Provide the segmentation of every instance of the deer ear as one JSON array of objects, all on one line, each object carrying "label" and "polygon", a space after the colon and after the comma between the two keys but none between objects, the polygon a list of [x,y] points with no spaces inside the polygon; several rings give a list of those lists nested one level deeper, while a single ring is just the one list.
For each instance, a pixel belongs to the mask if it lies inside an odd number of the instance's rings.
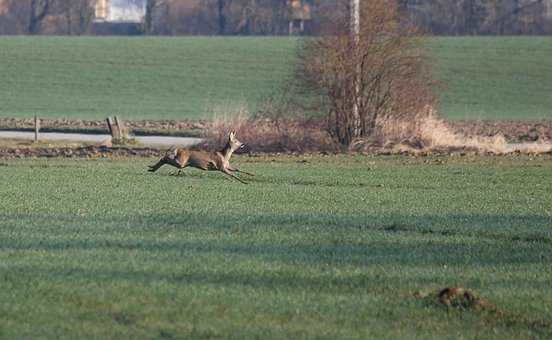
[{"label": "deer ear", "polygon": [[230,139],[234,139],[235,137],[235,131],[234,130],[230,132],[229,137]]}]

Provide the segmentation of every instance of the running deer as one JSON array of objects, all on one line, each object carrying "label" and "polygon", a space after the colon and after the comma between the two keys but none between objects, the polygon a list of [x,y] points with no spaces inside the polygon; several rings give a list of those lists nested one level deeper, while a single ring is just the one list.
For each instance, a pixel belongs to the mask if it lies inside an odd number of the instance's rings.
[{"label": "running deer", "polygon": [[180,148],[175,148],[168,151],[166,155],[155,164],[149,167],[148,171],[153,172],[157,171],[163,165],[168,164],[177,168],[180,170],[189,166],[204,170],[220,171],[233,178],[245,184],[246,182],[234,175],[234,172],[238,172],[253,176],[253,174],[234,168],[230,165],[229,161],[234,151],[245,147],[245,144],[239,141],[235,136],[235,131],[232,131],[229,135],[227,144],[220,152],[197,151],[193,151]]}]

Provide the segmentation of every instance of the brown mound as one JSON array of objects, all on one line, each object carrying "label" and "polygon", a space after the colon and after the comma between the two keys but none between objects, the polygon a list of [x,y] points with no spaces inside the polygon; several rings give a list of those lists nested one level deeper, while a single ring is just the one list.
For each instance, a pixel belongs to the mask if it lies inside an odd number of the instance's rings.
[{"label": "brown mound", "polygon": [[484,310],[491,311],[498,311],[495,305],[489,301],[481,297],[477,294],[470,290],[462,287],[447,287],[442,289],[434,291],[428,294],[416,293],[414,296],[418,298],[427,298],[430,302],[445,306],[449,308],[455,308],[465,310],[473,310],[480,311]]},{"label": "brown mound", "polygon": [[469,290],[461,287],[448,287],[441,290],[438,294],[438,301],[442,304],[448,307],[452,307],[464,309],[486,310],[491,309],[497,309],[494,305],[487,300],[480,297],[476,294]]}]

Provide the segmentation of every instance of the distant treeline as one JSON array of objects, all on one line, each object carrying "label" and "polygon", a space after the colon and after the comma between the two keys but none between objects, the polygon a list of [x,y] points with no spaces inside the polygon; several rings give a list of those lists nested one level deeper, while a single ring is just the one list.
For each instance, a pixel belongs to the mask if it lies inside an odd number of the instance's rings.
[{"label": "distant treeline", "polygon": [[[332,24],[348,15],[349,0],[126,0],[129,6],[138,6],[145,9],[141,23],[99,23],[95,20],[97,0],[0,0],[0,34],[54,34],[58,35],[109,34],[201,35],[286,35],[292,33],[316,35],[332,29]],[[491,35],[552,34],[552,0],[398,0],[406,18],[418,24],[425,32],[437,35]]]},{"label": "distant treeline", "polygon": [[527,35],[552,34],[552,0],[401,0],[408,16],[428,32],[438,35]]}]

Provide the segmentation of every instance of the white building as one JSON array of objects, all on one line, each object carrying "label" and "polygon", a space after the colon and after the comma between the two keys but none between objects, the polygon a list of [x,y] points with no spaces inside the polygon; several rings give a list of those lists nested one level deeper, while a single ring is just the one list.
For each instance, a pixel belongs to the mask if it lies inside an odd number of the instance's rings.
[{"label": "white building", "polygon": [[137,23],[142,22],[145,15],[145,8],[146,0],[97,0],[95,8],[95,20],[101,22]]},{"label": "white building", "polygon": [[545,0],[546,10],[546,15],[547,17],[552,19],[552,0]]}]

